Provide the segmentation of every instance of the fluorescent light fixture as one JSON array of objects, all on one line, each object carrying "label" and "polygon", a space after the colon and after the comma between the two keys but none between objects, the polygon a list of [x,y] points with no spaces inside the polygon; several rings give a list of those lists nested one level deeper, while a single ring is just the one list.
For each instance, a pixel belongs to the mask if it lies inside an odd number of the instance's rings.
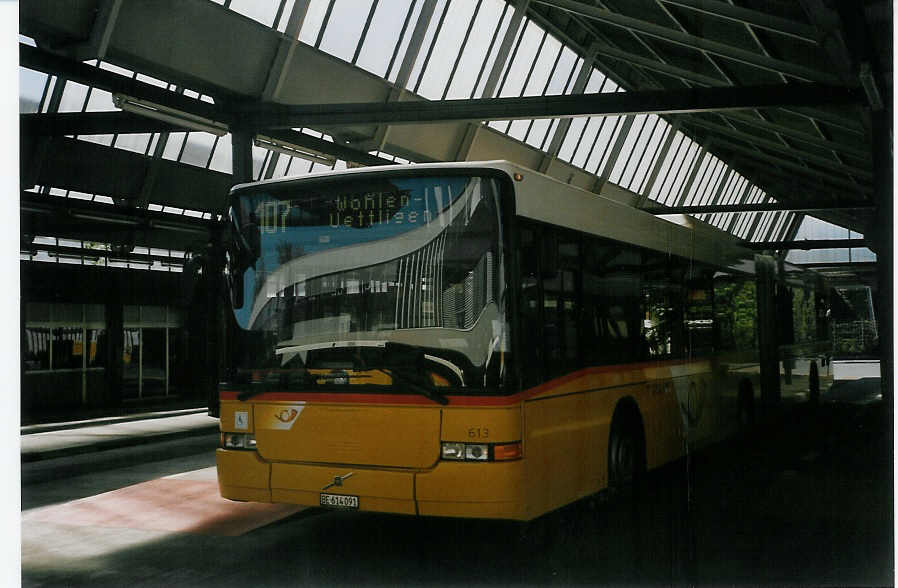
[{"label": "fluorescent light fixture", "polygon": [[222,136],[228,133],[228,126],[222,123],[140,99],[120,94],[113,94],[113,104],[121,110],[191,129],[210,133],[217,136]]},{"label": "fluorescent light fixture", "polygon": [[256,135],[254,142],[255,146],[260,147],[292,157],[296,157],[313,162],[331,166],[335,164],[336,158],[318,151],[262,135]]}]

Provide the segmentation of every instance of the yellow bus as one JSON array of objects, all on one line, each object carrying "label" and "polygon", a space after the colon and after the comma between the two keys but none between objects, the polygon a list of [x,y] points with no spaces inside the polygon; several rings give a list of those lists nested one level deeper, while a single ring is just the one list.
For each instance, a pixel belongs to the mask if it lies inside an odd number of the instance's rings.
[{"label": "yellow bus", "polygon": [[615,200],[573,187],[506,161],[359,168],[242,185],[232,189],[226,271],[232,303],[229,366],[219,389],[221,441],[216,457],[220,492],[227,499],[420,515],[527,520],[602,490],[628,486],[641,472],[680,458],[689,444],[705,443],[724,433],[748,401],[727,378],[721,341],[745,339],[753,350],[758,336],[733,320],[733,304],[715,304],[715,284],[751,283],[752,254],[717,229],[685,217],[658,218]]}]

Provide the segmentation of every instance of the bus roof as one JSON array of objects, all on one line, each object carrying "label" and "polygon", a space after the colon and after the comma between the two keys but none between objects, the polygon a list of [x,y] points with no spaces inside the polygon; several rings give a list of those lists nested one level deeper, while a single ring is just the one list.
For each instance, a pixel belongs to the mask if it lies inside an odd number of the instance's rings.
[{"label": "bus roof", "polygon": [[514,182],[516,197],[516,215],[537,221],[568,228],[595,235],[686,258],[692,258],[721,268],[744,269],[753,265],[745,262],[753,258],[754,252],[740,245],[740,240],[732,235],[690,216],[682,215],[653,215],[627,204],[558,180],[538,172],[505,160],[450,162],[362,167],[336,171],[331,170],[296,176],[239,184],[230,189],[232,193],[261,186],[300,184],[325,178],[348,177],[363,175],[387,175],[401,173],[464,169],[479,170],[490,169],[504,172]]}]

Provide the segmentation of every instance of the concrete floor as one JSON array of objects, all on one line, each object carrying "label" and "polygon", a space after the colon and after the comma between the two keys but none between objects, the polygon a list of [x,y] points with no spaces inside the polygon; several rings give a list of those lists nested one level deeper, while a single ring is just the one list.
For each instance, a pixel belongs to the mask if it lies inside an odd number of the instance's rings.
[{"label": "concrete floor", "polygon": [[522,540],[515,525],[497,522],[416,518],[316,510],[237,512],[246,505],[215,500],[212,472],[214,435],[23,465],[22,578],[23,586],[98,585],[182,586],[416,584],[458,585],[625,584],[793,584],[880,585],[893,583],[892,447],[890,426],[882,403],[825,403],[794,409],[788,417],[648,475],[638,500],[576,504],[541,519]]}]

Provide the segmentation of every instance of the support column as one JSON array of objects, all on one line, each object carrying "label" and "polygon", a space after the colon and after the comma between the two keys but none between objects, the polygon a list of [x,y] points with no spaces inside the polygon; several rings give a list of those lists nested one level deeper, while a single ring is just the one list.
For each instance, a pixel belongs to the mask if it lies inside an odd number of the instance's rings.
[{"label": "support column", "polygon": [[777,344],[776,279],[776,263],[774,259],[765,255],[755,255],[758,338],[760,355],[760,380],[762,405],[766,407],[777,404],[780,398],[779,375],[779,366]]},{"label": "support column", "polygon": [[253,181],[253,169],[252,150],[254,133],[247,129],[232,128],[232,173],[235,184]]},{"label": "support column", "polygon": [[123,320],[123,307],[118,280],[111,280],[111,289],[105,308],[105,323],[106,343],[104,356],[106,376],[106,405],[111,407],[120,406],[122,401],[124,333]]},{"label": "support column", "polygon": [[881,383],[883,400],[889,415],[889,430],[892,432],[894,380],[893,368],[894,364],[894,345],[893,336],[894,330],[893,289],[894,285],[893,270],[894,261],[893,256],[894,247],[893,224],[894,209],[893,194],[893,179],[892,140],[891,135],[892,105],[891,96],[886,96],[885,108],[871,113],[872,117],[874,180],[874,195],[877,205],[877,217],[876,230],[873,236],[876,246],[879,292],[878,290],[879,337],[881,368]]}]

